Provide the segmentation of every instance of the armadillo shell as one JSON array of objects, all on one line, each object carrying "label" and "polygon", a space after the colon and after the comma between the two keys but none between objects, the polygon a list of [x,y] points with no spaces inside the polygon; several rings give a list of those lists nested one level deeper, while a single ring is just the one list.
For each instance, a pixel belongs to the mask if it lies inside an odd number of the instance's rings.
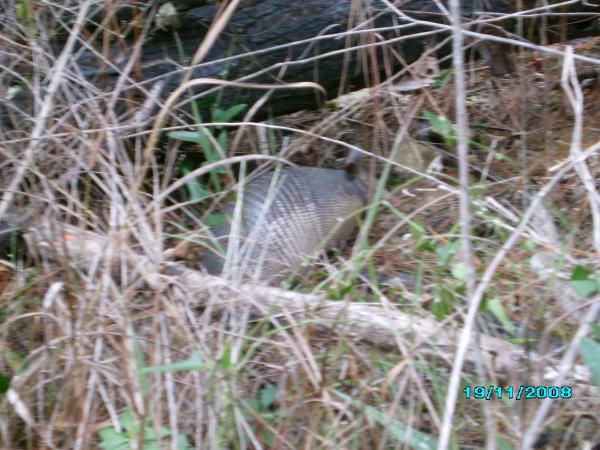
[{"label": "armadillo shell", "polygon": [[[291,274],[301,272],[301,267],[321,250],[328,250],[337,246],[340,242],[352,238],[357,228],[356,211],[364,206],[367,188],[365,178],[361,176],[352,177],[344,170],[304,167],[285,167],[278,171],[267,172],[248,183],[244,191],[242,218],[239,235],[237,252],[232,251],[232,255],[237,255],[231,272],[233,276],[248,279],[252,279],[277,285]],[[203,258],[206,269],[213,274],[221,274],[224,264],[223,258],[213,253],[206,253]],[[231,228],[230,222],[213,228],[213,233],[219,240],[226,251]],[[228,211],[231,217],[234,206],[229,204]]]}]

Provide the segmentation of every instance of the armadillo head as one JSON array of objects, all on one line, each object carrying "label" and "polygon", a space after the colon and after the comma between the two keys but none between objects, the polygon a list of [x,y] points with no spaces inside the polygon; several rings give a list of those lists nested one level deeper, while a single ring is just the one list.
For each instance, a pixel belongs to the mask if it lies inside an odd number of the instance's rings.
[{"label": "armadillo head", "polygon": [[364,153],[361,153],[354,149],[352,149],[346,158],[344,164],[344,170],[349,181],[356,189],[354,195],[358,195],[362,197],[364,204],[368,204],[371,197],[371,189],[374,184],[370,178],[369,173],[361,164],[364,157]]}]

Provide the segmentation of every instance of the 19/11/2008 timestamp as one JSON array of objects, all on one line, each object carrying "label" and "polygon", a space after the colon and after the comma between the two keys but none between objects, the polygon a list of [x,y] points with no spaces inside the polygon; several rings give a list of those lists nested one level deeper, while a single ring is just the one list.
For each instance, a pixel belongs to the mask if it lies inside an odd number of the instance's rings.
[{"label": "19/11/2008 timestamp", "polygon": [[521,400],[522,399],[543,399],[547,398],[558,399],[567,399],[572,397],[573,391],[571,387],[567,386],[542,386],[520,385],[517,390],[514,386],[491,386],[466,386],[463,390],[466,399],[490,400],[494,398],[501,399],[503,398]]}]

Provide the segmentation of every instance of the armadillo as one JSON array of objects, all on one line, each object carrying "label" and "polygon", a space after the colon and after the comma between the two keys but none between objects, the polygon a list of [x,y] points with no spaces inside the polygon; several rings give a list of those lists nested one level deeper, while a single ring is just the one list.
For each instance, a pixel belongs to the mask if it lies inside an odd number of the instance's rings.
[{"label": "armadillo", "polygon": [[[244,189],[241,213],[241,225],[236,228],[229,222],[214,227],[212,231],[225,250],[232,239],[232,230],[239,229],[239,241],[237,264],[227,265],[237,270],[228,270],[229,274],[237,274],[238,278],[251,279],[269,284],[279,284],[291,274],[301,274],[316,253],[337,247],[341,242],[350,239],[356,232],[358,224],[357,212],[366,205],[368,186],[366,173],[358,169],[355,161],[350,160],[344,170],[296,166],[283,168],[263,174],[248,183]],[[212,274],[222,274],[224,267],[224,258],[214,253],[206,253],[202,258],[207,271]],[[227,209],[231,218],[234,208],[231,203]],[[230,249],[230,260],[237,253]]]}]

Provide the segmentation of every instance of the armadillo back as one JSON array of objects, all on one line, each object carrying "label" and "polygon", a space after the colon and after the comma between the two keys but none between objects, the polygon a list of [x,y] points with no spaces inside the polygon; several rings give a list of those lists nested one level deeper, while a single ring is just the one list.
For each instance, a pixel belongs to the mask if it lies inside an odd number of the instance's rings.
[{"label": "armadillo back", "polygon": [[[243,202],[240,246],[237,252],[233,252],[237,263],[232,273],[248,278],[274,283],[280,282],[292,272],[298,271],[303,263],[320,250],[331,249],[344,240],[351,238],[357,227],[356,217],[349,217],[364,205],[366,188],[362,179],[351,179],[345,171],[310,167],[285,167],[279,171],[269,172],[248,183],[245,190]],[[210,273],[219,273],[223,266],[222,260],[215,255],[207,255],[204,261]],[[227,224],[212,230],[217,237],[229,236],[230,228]]]}]

